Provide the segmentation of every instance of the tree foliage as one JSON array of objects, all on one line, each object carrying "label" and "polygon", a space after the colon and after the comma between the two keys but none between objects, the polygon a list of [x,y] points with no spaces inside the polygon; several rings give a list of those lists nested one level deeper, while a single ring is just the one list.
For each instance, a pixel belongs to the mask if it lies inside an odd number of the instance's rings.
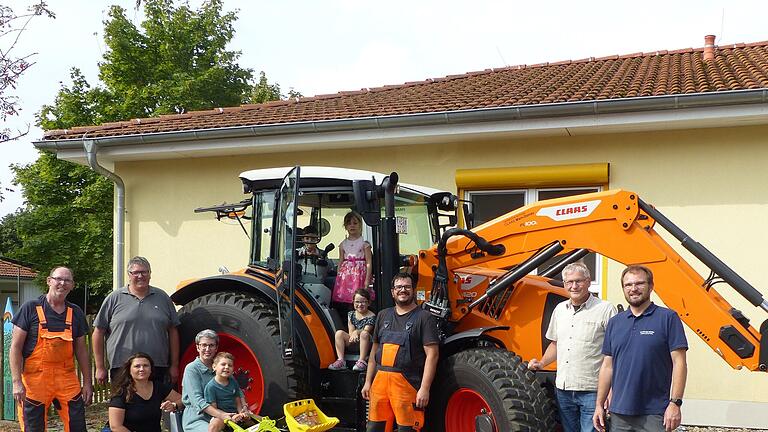
[{"label": "tree foliage", "polygon": [[69,265],[75,272],[79,281],[87,282],[91,289],[100,292],[110,292],[112,285],[111,269],[112,265],[112,184],[88,168],[57,159],[54,154],[46,152],[34,163],[25,166],[13,165],[16,183],[23,185],[26,208],[11,216],[18,240],[5,255],[34,264],[36,268],[43,271],[58,265]]},{"label": "tree foliage", "polygon": [[11,256],[16,251],[21,248],[22,244],[18,234],[16,222],[19,214],[22,211],[16,211],[18,212],[5,215],[0,221],[0,256]]},{"label": "tree foliage", "polygon": [[62,87],[53,105],[43,107],[38,116],[39,123],[45,129],[63,128],[199,110],[238,105],[246,101],[251,91],[252,70],[240,66],[237,61],[242,53],[225,49],[234,35],[235,12],[222,13],[222,0],[210,0],[204,3],[199,10],[193,10],[185,5],[175,7],[172,0],[149,0],[144,5],[145,19],[139,28],[126,17],[126,11],[121,7],[112,5],[104,29],[104,37],[107,48],[103,61],[99,65],[101,85],[92,87],[78,69],[72,68],[72,86]]},{"label": "tree foliage", "polygon": [[[251,101],[255,96],[251,70],[238,65],[239,52],[225,49],[234,35],[235,13],[222,13],[222,0],[207,0],[198,11],[184,5],[176,7],[171,0],[144,0],[145,19],[138,28],[130,21],[121,7],[113,6],[104,25],[104,36],[107,50],[99,66],[101,83],[91,86],[77,67],[71,70],[72,84],[62,86],[51,105],[45,105],[38,114],[38,125],[47,130],[65,128],[225,106],[232,106]],[[36,163],[24,166],[14,166],[15,183],[22,186],[27,207],[13,218],[21,245],[12,251],[11,257],[37,264],[40,269],[63,263],[72,267],[79,281],[88,283],[92,291],[103,293],[111,290],[113,189],[112,184],[86,167],[59,160],[53,154],[43,153]],[[259,94],[259,102],[281,98],[279,84],[269,85],[263,72],[257,87],[269,90]]]},{"label": "tree foliage", "polygon": [[302,96],[301,92],[296,91],[292,88],[289,89],[288,94],[281,93],[281,89],[279,83],[270,84],[267,79],[265,72],[261,71],[260,74],[259,80],[253,87],[247,100],[248,103],[255,104],[287,98],[297,98]]}]

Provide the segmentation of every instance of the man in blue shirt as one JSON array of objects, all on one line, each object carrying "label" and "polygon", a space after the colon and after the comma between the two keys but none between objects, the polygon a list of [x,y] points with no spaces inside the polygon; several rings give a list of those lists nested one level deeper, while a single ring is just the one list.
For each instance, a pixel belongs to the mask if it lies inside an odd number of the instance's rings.
[{"label": "man in blue shirt", "polygon": [[607,327],[602,351],[605,356],[599,374],[595,413],[593,419],[594,425],[600,432],[605,430],[605,404],[608,393],[612,391],[609,410],[611,414],[610,431],[672,431],[680,425],[682,400],[687,376],[686,351],[688,347],[680,319],[674,311],[653,304],[649,298],[653,289],[653,273],[645,266],[629,266],[623,271],[621,279],[625,297],[629,305],[629,309],[611,318]]}]

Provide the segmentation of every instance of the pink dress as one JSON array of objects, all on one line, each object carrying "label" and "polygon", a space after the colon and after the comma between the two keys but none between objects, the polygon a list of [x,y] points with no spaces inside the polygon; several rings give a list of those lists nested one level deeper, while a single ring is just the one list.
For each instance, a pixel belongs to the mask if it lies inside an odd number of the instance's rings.
[{"label": "pink dress", "polygon": [[[345,254],[344,260],[340,265],[338,269],[332,294],[332,301],[340,303],[353,303],[354,292],[358,289],[365,287],[366,270],[365,247],[370,245],[361,237],[354,240],[346,239],[341,242],[341,247]],[[372,289],[370,290],[373,300],[375,297]]]}]

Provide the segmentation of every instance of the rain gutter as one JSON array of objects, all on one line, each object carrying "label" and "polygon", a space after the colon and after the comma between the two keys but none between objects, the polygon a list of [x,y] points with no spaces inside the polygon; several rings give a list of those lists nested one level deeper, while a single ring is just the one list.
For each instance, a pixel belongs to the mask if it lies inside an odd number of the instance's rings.
[{"label": "rain gutter", "polygon": [[97,156],[99,145],[92,139],[87,139],[83,136],[82,144],[88,163],[92,170],[110,179],[115,185],[116,189],[115,242],[115,264],[114,275],[116,275],[117,288],[122,287],[124,283],[123,275],[124,259],[124,242],[125,220],[125,186],[123,181],[119,176],[103,167],[98,163]]},{"label": "rain gutter", "polygon": [[[768,88],[762,89],[629,98],[489,108],[346,119],[314,121],[205,129],[92,138],[100,147],[167,143],[172,142],[253,137],[379,129],[468,124],[487,122],[513,121],[580,116],[594,116],[638,112],[675,110],[768,103]],[[47,140],[33,142],[37,148],[52,151],[80,149],[81,144],[78,138]]]}]

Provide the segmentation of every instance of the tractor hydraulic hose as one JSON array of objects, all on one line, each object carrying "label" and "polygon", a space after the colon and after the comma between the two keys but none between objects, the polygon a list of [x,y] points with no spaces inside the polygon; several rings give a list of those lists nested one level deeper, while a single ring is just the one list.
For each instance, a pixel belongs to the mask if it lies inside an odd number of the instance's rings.
[{"label": "tractor hydraulic hose", "polygon": [[539,273],[539,276],[547,277],[552,278],[556,277],[568,264],[575,262],[587,255],[590,251],[587,249],[580,248],[582,249],[577,249],[565,254],[563,258],[558,261],[541,273]]},{"label": "tractor hydraulic hose", "polygon": [[433,284],[429,300],[425,303],[424,307],[434,315],[438,317],[444,318],[450,314],[447,292],[447,287],[448,273],[446,261],[447,252],[447,243],[450,238],[456,235],[461,235],[466,237],[473,241],[481,251],[496,256],[503,254],[506,251],[504,245],[494,245],[470,230],[458,228],[453,228],[445,231],[441,237],[437,247],[438,257],[438,264],[434,273]]},{"label": "tractor hydraulic hose", "polygon": [[465,229],[457,228],[453,228],[445,231],[442,236],[438,245],[437,249],[439,257],[445,257],[447,254],[447,242],[450,237],[457,235],[462,235],[468,238],[474,242],[480,250],[490,255],[497,256],[502,255],[505,251],[504,245],[494,245],[472,231]]},{"label": "tractor hydraulic hose", "polygon": [[646,203],[642,199],[638,199],[638,206],[673,236],[680,241],[682,246],[731,286],[746,299],[755,306],[768,311],[768,301],[762,295],[762,294],[733,270],[706,248],[689,236],[659,211]]},{"label": "tractor hydraulic hose", "polygon": [[542,264],[562,251],[564,247],[559,241],[555,241],[526,260],[500,278],[481,296],[469,305],[467,309],[471,310],[489,298],[497,294],[521,279]]}]

